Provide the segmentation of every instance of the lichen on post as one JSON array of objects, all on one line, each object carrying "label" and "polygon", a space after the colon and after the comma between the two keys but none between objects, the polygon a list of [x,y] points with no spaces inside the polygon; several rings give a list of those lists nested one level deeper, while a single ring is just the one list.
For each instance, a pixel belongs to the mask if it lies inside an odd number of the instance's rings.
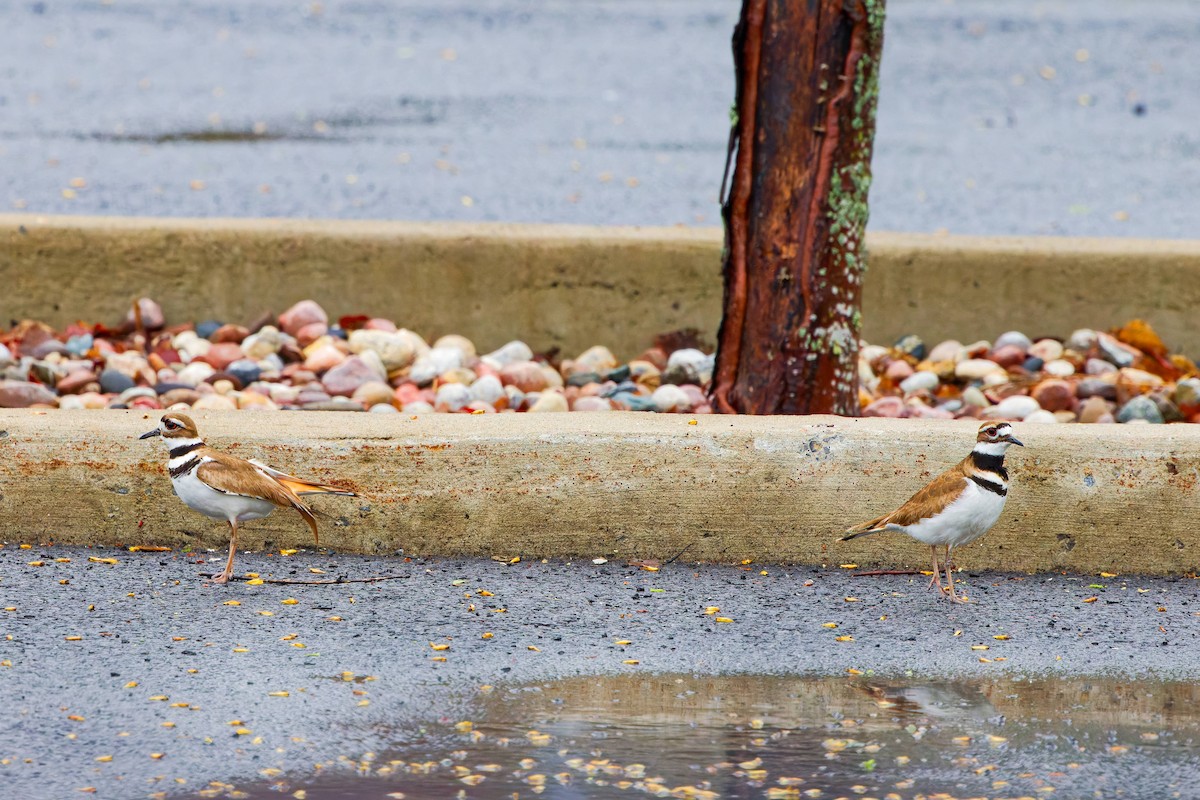
[{"label": "lichen on post", "polygon": [[776,0],[745,0],[733,40],[737,89],[726,174],[733,170],[723,202],[726,237],[724,257],[725,297],[712,390],[714,409],[727,413],[780,414],[825,413],[858,414],[857,355],[861,327],[860,296],[866,261],[864,242],[884,15],[884,0],[817,0],[805,4]]}]

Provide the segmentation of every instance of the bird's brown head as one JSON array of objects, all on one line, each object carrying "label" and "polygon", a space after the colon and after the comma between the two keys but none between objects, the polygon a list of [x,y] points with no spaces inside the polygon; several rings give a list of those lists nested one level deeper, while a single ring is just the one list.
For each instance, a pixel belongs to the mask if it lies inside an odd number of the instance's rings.
[{"label": "bird's brown head", "polygon": [[978,429],[976,450],[980,450],[981,446],[989,452],[1002,455],[1007,448],[1012,445],[1023,446],[1022,442],[1015,437],[1010,423],[1003,421],[999,422],[985,422]]},{"label": "bird's brown head", "polygon": [[187,415],[176,412],[171,412],[164,415],[161,419],[158,427],[141,435],[139,439],[145,439],[157,436],[161,436],[166,439],[199,439],[198,432],[194,421]]}]

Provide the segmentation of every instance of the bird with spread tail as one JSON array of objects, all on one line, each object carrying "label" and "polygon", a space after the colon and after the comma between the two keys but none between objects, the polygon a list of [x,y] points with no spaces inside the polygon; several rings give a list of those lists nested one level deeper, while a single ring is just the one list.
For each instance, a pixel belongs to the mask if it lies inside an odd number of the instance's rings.
[{"label": "bird with spread tail", "polygon": [[[957,465],[939,475],[896,510],[850,529],[840,540],[844,541],[889,530],[902,532],[931,547],[933,559],[933,577],[930,582],[956,602],[969,602],[956,594],[950,564],[951,549],[968,543],[980,537],[994,525],[1002,513],[1008,494],[1008,473],[1004,465],[1005,453],[1011,445],[1024,446],[1013,434],[1009,422],[986,422],[979,427],[976,443],[968,456]],[[939,566],[938,546],[945,547],[945,558]],[[943,566],[948,586],[943,586],[939,578]]]},{"label": "bird with spread tail", "polygon": [[213,580],[219,584],[230,581],[236,551],[239,522],[267,517],[276,507],[293,508],[305,519],[319,544],[317,521],[312,511],[299,497],[314,494],[333,494],[354,497],[355,492],[303,480],[274,469],[256,460],[246,460],[210,449],[200,437],[193,419],[183,414],[173,412],[163,415],[158,427],[141,435],[140,439],[162,436],[169,446],[168,469],[176,495],[190,508],[212,518],[226,521],[230,528],[229,556],[224,571]]}]

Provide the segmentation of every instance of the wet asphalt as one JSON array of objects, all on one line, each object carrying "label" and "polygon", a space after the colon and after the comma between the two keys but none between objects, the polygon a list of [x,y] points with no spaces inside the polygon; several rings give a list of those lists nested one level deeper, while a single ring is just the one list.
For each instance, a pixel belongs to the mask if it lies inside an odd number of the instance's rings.
[{"label": "wet asphalt", "polygon": [[[741,4],[735,0],[579,0],[539,3],[492,0],[432,0],[385,3],[216,0],[193,4],[177,0],[16,0],[0,4],[0,208],[40,213],[166,216],[295,217],[715,226],[733,89],[730,37]],[[870,226],[878,230],[988,234],[1051,234],[1194,238],[1200,165],[1200,47],[1200,3],[1190,0],[1163,3],[905,0],[888,4]]]},{"label": "wet asphalt", "polygon": [[193,791],[213,780],[245,779],[269,769],[304,775],[317,762],[384,746],[398,727],[463,718],[481,685],[501,687],[573,677],[646,673],[850,676],[931,680],[973,680],[1018,675],[1072,678],[1098,675],[1147,682],[1200,679],[1200,600],[1195,579],[961,573],[972,605],[954,607],[925,589],[924,576],[852,577],[850,569],[671,563],[650,572],[636,565],[365,558],[316,553],[240,555],[236,571],[292,580],[397,576],[377,583],[209,586],[200,575],[220,569],[223,554],[149,553],[7,544],[0,552],[0,685],[6,711],[0,717],[0,780],[13,797],[66,797],[91,787],[98,797],[142,797],[154,791]]}]

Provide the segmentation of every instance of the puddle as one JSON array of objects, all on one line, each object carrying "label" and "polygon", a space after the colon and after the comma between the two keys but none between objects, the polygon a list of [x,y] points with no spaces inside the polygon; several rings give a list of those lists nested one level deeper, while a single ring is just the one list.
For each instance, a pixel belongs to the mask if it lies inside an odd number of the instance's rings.
[{"label": "puddle", "polygon": [[743,676],[705,677],[665,675],[585,678],[479,691],[471,718],[381,732],[392,745],[372,753],[348,753],[308,775],[287,775],[235,786],[216,784],[189,797],[280,798],[302,789],[305,800],[377,798],[622,798],[645,797],[712,798],[973,798],[1192,797],[1200,767],[1200,688],[1189,684],[1051,679],[924,683],[866,678],[818,679]]}]

